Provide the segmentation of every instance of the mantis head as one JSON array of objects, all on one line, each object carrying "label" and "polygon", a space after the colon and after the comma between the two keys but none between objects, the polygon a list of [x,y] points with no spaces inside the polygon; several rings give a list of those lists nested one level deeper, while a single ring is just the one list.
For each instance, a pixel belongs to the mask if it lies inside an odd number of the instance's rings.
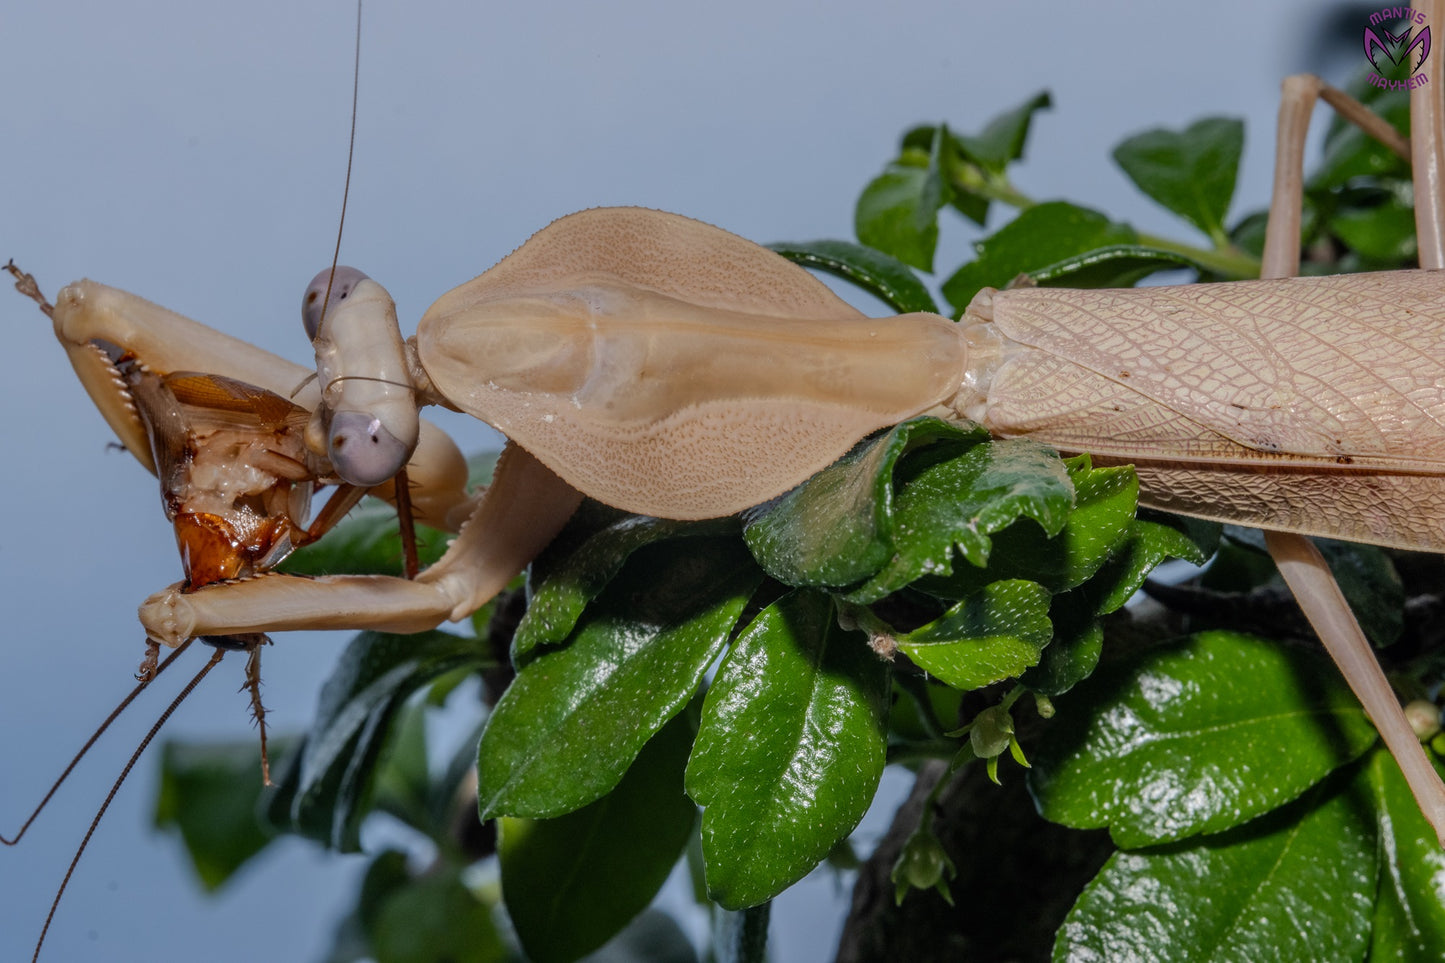
[{"label": "mantis head", "polygon": [[303,324],[314,348],[322,397],[307,432],[307,445],[318,453],[326,453],[340,478],[352,484],[369,488],[390,480],[406,463],[417,445],[419,426],[416,397],[407,352],[397,324],[394,302],[384,288],[354,267],[321,270],[308,286],[302,303]]}]

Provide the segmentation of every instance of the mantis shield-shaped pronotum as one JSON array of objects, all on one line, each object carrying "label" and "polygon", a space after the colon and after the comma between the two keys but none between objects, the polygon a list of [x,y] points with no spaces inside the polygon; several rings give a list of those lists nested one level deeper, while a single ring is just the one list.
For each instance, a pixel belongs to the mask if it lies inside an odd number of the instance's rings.
[{"label": "mantis shield-shaped pronotum", "polygon": [[[656,510],[656,512],[675,513],[678,515],[691,512],[691,509],[685,508],[685,505],[670,502],[663,506],[651,505],[644,505],[644,503],[635,503],[629,507],[634,508]],[[608,483],[608,479],[616,479],[615,475],[604,471],[599,476],[590,478],[579,476],[572,476],[572,480],[580,486],[586,489],[597,484],[604,486]],[[869,425],[879,425],[884,424],[891,419],[908,414],[913,414],[912,411],[904,411],[898,408],[892,408],[873,416],[873,420]],[[682,226],[682,224],[674,223],[668,229],[676,228],[676,230],[681,230],[686,237],[681,237],[680,241],[687,241],[696,236],[695,231],[701,230],[701,228]],[[708,239],[707,244],[722,244],[722,246],[727,246],[735,242],[732,240],[723,240],[719,237],[708,234]],[[715,512],[715,510],[730,510],[738,506],[712,506],[706,509],[698,509],[695,513],[702,513]],[[760,499],[767,496],[766,490],[759,490],[759,492],[754,492],[750,495],[745,497],[739,506],[751,499]],[[633,487],[633,481],[628,481],[620,484],[614,483],[614,489],[619,486],[620,489],[629,490]],[[776,479],[772,481],[773,490],[778,486],[784,486],[789,481]],[[617,500],[617,502],[626,502],[626,491],[619,495],[613,495],[613,500]],[[512,426],[520,435],[526,428],[514,421]],[[806,466],[799,466],[795,468],[789,468],[796,473],[806,474]],[[643,218],[650,224],[661,224],[664,222],[653,218]],[[599,496],[607,497],[604,487],[599,487],[595,492]],[[847,431],[859,431],[867,428],[856,424]],[[543,440],[533,442],[538,448],[545,446],[545,437]],[[924,324],[919,327],[927,332],[932,325]],[[945,401],[941,398],[929,399],[929,405],[936,401]],[[498,414],[496,418],[503,419],[507,419],[507,414]],[[946,353],[955,349],[950,347],[941,348]],[[824,304],[824,312],[831,311],[832,308]],[[610,222],[615,226],[622,221],[614,220]],[[460,403],[461,398],[452,398],[452,401]],[[821,460],[825,455],[819,455],[815,460]],[[666,234],[664,230],[658,237],[665,237]],[[769,304],[776,304],[776,302],[768,298]],[[587,468],[587,464],[582,464],[580,470]],[[562,412],[552,412],[553,416]],[[556,506],[556,502],[552,502],[553,508]],[[333,606],[328,612],[334,612]],[[767,309],[767,305],[763,305],[763,309]],[[565,455],[558,455],[558,457],[565,457]],[[565,448],[566,442],[563,443]],[[457,603],[459,607],[461,603]]]}]

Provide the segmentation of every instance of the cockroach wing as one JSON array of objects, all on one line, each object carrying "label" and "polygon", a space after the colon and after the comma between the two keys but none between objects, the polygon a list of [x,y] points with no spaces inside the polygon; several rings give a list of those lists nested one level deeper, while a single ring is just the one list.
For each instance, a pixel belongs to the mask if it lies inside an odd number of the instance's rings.
[{"label": "cockroach wing", "polygon": [[312,483],[330,470],[315,461],[304,446],[304,434],[311,412],[272,392],[222,375],[187,372],[159,375],[126,356],[115,366],[149,439],[167,517],[173,522],[188,585],[191,589],[268,570],[289,554],[309,512]]},{"label": "cockroach wing", "polygon": [[675,215],[640,209],[594,209],[557,220],[488,272],[443,296],[422,318],[416,339],[421,362],[436,388],[452,403],[500,429],[575,487],[593,497],[629,511],[675,518],[704,518],[729,514],[777,496],[829,464],[867,433],[932,408],[955,394],[965,354],[952,322],[930,314],[870,320],[840,300],[810,274],[767,250],[717,228]]},{"label": "cockroach wing", "polygon": [[1069,451],[1083,451],[1139,466],[1143,504],[1207,518],[1403,547],[1445,549],[1445,275],[1414,271],[1333,277],[1086,292],[1034,288],[991,293],[970,307],[971,320],[991,321],[1012,342],[988,387],[985,420],[992,430],[1005,436],[1027,435]]}]

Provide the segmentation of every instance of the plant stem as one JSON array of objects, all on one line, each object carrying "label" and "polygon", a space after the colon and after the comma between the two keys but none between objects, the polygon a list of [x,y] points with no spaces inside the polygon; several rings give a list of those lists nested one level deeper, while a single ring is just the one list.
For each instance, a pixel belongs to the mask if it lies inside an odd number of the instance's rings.
[{"label": "plant stem", "polygon": [[1179,254],[1197,262],[1203,267],[1227,280],[1251,279],[1259,276],[1261,262],[1231,245],[1216,249],[1203,248],[1175,241],[1156,235],[1140,232],[1139,237],[1140,244]]}]

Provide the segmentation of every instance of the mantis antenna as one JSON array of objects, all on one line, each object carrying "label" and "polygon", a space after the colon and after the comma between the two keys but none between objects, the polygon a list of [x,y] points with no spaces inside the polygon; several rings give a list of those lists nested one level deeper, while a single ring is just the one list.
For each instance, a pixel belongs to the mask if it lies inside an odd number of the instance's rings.
[{"label": "mantis antenna", "polygon": [[[420,429],[409,364],[390,297],[358,269],[339,265],[354,157],[358,114],[363,2],[357,0],[356,9],[352,102],[343,196],[332,263],[312,280],[303,298],[303,324],[314,348],[323,395],[306,438],[314,451],[326,450],[338,474],[349,483],[368,488],[394,480],[406,578],[414,579],[419,570],[406,464],[417,444]],[[347,312],[344,318],[335,318],[335,308],[347,300],[361,301],[368,310]]]}]

